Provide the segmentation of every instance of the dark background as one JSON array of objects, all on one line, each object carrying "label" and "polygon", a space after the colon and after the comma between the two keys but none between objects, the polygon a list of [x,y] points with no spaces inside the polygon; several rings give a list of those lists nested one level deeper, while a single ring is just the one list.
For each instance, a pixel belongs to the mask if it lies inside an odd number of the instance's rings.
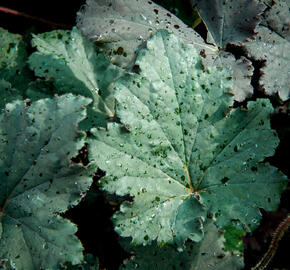
[{"label": "dark background", "polygon": [[[118,210],[118,206],[112,206],[102,193],[98,192],[97,182],[101,175],[96,175],[94,183],[91,189],[91,195],[88,200],[83,200],[78,206],[70,210],[65,216],[69,218],[79,226],[78,236],[84,245],[86,252],[92,253],[100,258],[101,265],[102,269],[117,269],[122,260],[129,256],[118,244],[118,237],[114,231],[110,218],[114,211]],[[48,31],[55,29],[71,29],[75,24],[75,19],[76,13],[85,2],[85,0],[66,1],[60,0],[41,1],[32,0],[26,1],[0,0],[0,6],[8,8],[53,22],[54,24],[42,22],[36,19],[21,16],[17,16],[0,12],[0,26],[14,33],[25,34],[29,32],[38,33]],[[244,239],[246,269],[250,269],[263,255],[267,249],[271,240],[271,236],[275,229],[281,221],[290,211],[290,194],[289,189],[282,196],[281,203],[278,211],[272,212],[266,212],[262,210],[263,215],[263,219],[258,229],[252,234],[248,234]],[[277,114],[272,117],[272,126],[278,133],[281,142],[274,156],[266,160],[277,167],[289,177],[290,173],[289,151],[290,125],[290,118],[285,105],[275,102]],[[289,229],[279,243],[279,247],[275,256],[267,269],[290,270],[290,235]],[[185,2],[183,13],[191,12],[188,8],[188,1]],[[264,97],[263,93],[256,93],[252,99],[256,97]],[[156,2],[166,2],[161,0]],[[201,31],[206,31],[203,27]],[[59,4],[68,4],[66,6]]]},{"label": "dark background", "polygon": [[[76,13],[85,2],[85,0],[69,0],[71,1],[60,0],[56,1],[56,0],[43,1],[39,0],[24,0],[20,1],[12,0],[0,0],[0,6],[10,8],[15,10],[21,12],[44,19],[49,20],[55,23],[66,25],[68,29],[75,25],[75,19]],[[0,15],[0,26],[9,30],[10,32],[24,34],[28,30],[34,30],[34,32],[40,32],[49,31],[53,29],[59,29],[64,27],[55,27],[51,25],[39,22],[39,21],[19,16],[12,15],[1,12]]]}]

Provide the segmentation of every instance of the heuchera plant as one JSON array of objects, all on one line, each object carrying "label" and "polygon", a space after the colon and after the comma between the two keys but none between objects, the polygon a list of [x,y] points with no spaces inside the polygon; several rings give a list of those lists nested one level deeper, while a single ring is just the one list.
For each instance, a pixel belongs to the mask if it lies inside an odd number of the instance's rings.
[{"label": "heuchera plant", "polygon": [[[120,269],[243,269],[243,262],[240,238],[244,233],[253,231],[258,225],[261,218],[259,207],[269,211],[277,209],[281,193],[287,185],[287,177],[263,160],[273,155],[279,141],[276,132],[270,127],[270,117],[273,112],[271,102],[265,98],[247,102],[245,106],[237,106],[236,101],[242,101],[253,93],[251,82],[254,61],[266,61],[260,86],[268,95],[276,93],[281,100],[289,99],[289,79],[286,71],[276,70],[280,57],[287,61],[289,46],[289,33],[282,30],[262,1],[202,1],[191,1],[204,20],[208,30],[207,43],[194,31],[168,11],[150,1],[108,1],[88,0],[86,6],[78,15],[78,27],[70,31],[58,30],[33,36],[31,44],[37,50],[29,56],[21,36],[0,29],[0,194],[0,262],[4,269],[32,270],[53,269],[98,269],[98,260],[83,252],[82,244],[74,234],[77,229],[74,224],[60,215],[84,198],[98,169],[105,172],[99,183],[102,192],[127,197],[112,218],[123,248],[136,256],[124,262]],[[89,150],[88,163],[76,162],[75,158],[83,147]],[[228,46],[236,46],[245,54],[239,58],[228,50]],[[255,28],[258,33],[259,40],[250,39]],[[209,18],[218,18],[214,24]]]}]

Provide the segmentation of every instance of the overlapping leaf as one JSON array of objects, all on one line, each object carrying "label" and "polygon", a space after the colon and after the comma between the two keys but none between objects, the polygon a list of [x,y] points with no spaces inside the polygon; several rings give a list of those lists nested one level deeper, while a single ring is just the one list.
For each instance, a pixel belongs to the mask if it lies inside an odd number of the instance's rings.
[{"label": "overlapping leaf", "polygon": [[[262,26],[256,27],[260,21],[259,17],[266,8],[262,1],[258,2],[256,0],[246,1],[235,1],[229,0],[225,1],[217,0],[206,1],[202,0],[192,0],[193,5],[198,9],[208,28],[208,34],[215,44],[222,48],[226,47],[227,43],[236,43],[246,47],[247,53],[247,57],[257,60],[266,61],[265,66],[261,70],[262,76],[259,83],[268,95],[272,95],[278,93],[280,98],[284,101],[288,99],[290,94],[288,72],[289,52],[289,1],[280,1],[267,9],[263,17]],[[239,64],[232,61],[224,61],[223,52],[220,57],[221,64],[217,63],[220,66],[228,66],[234,71],[233,76],[236,80],[233,89],[236,101],[241,101],[252,94],[252,88],[250,84],[250,77],[252,74],[252,66],[246,73],[248,62],[243,56]],[[254,39],[250,40],[256,32],[260,33]],[[209,64],[213,60],[209,58]]]},{"label": "overlapping leaf", "polygon": [[[220,48],[225,49],[228,43],[236,43],[240,44],[254,35],[255,31],[254,31],[260,20],[259,16],[264,10],[266,6],[261,3],[259,3],[255,0],[247,1],[237,0],[239,1],[226,0],[228,1],[214,0],[207,1],[201,0],[192,0],[193,7],[198,10],[208,29],[208,34],[207,41],[215,44]],[[205,66],[210,66],[229,67],[233,72],[233,86],[232,91],[235,96],[235,100],[242,101],[251,96],[253,92],[253,88],[251,85],[251,79],[254,69],[251,62],[243,56],[237,60],[231,54],[221,51],[204,59]]]},{"label": "overlapping leaf", "polygon": [[150,1],[99,1],[89,0],[83,11],[78,14],[78,27],[83,31],[85,35],[92,39],[97,40],[103,51],[112,61],[121,66],[127,67],[131,65],[139,48],[144,46],[144,40],[146,40],[159,29],[166,29],[173,33],[183,40],[187,44],[193,44],[195,47],[205,58],[203,62],[208,67],[212,66],[227,67],[233,70],[233,86],[232,91],[235,96],[235,100],[242,101],[254,92],[250,84],[253,68],[250,62],[243,58],[237,60],[232,56],[227,53],[219,52],[217,47],[205,43],[197,33],[182,22],[176,16]]},{"label": "overlapping leaf", "polygon": [[243,56],[236,60],[232,54],[227,52],[222,51],[217,54],[212,54],[202,60],[206,67],[210,67],[215,66],[223,68],[227,68],[231,70],[232,74],[232,79],[233,83],[231,91],[233,94],[235,100],[240,102],[251,96],[253,93],[253,88],[251,84],[251,80],[253,73],[254,69],[251,62],[247,58]]},{"label": "overlapping leaf", "polygon": [[83,9],[78,14],[78,26],[83,32],[87,36],[91,39],[95,40],[99,43],[103,53],[109,57],[116,64],[123,67],[130,67],[135,58],[137,49],[143,46],[145,41],[159,29],[166,29],[178,36],[187,43],[194,43],[198,50],[205,49],[212,49],[210,45],[205,44],[203,40],[193,29],[188,27],[179,19],[167,10],[151,1],[143,0],[115,0],[111,1],[107,0],[88,0]]},{"label": "overlapping leaf", "polygon": [[[53,79],[54,85],[58,93],[76,93],[93,99],[92,107],[88,107],[88,113],[90,120],[83,124],[85,128],[96,125],[103,125],[107,118],[114,116],[115,101],[112,94],[108,90],[108,85],[120,75],[120,69],[114,66],[100,54],[97,54],[95,48],[92,43],[82,36],[76,28],[71,31],[67,31],[61,30],[44,33],[34,37],[32,44],[36,47],[38,51],[30,56],[29,61],[30,66],[35,72],[37,76]],[[32,97],[38,92],[31,93]]]},{"label": "overlapping leaf", "polygon": [[132,248],[135,254],[133,258],[124,262],[124,265],[120,267],[120,270],[128,270],[133,269],[148,270],[152,269],[165,270],[172,269],[195,270],[205,269],[209,270],[211,269],[220,270],[229,269],[234,270],[243,269],[243,262],[242,257],[236,256],[224,251],[224,240],[223,236],[212,222],[211,222],[204,227],[206,232],[203,241],[199,243],[187,242],[184,249],[178,249],[173,246],[168,246],[160,247],[155,243],[150,246],[142,247],[143,246],[133,247],[126,246],[129,252]]},{"label": "overlapping leaf", "polygon": [[290,20],[289,13],[290,1],[288,0],[281,0],[274,2],[274,5],[269,7],[264,14],[264,18],[261,24],[267,27],[279,35],[284,38],[289,42],[290,40]]},{"label": "overlapping leaf", "polygon": [[262,75],[259,83],[263,88],[267,95],[272,95],[278,93],[279,97],[284,101],[290,97],[290,76],[289,78],[290,69],[289,65],[290,55],[289,56],[290,46],[289,41],[278,34],[274,32],[263,26],[259,26],[257,29],[258,33],[256,39],[249,42],[244,45],[247,51],[247,56],[258,60],[265,61],[264,65],[261,69],[261,73]]},{"label": "overlapping leaf", "polygon": [[7,259],[13,261],[18,269],[38,270],[43,269],[55,269],[59,263],[66,262],[79,263],[82,259],[82,245],[74,235],[77,229],[75,225],[56,214],[66,211],[69,207],[78,203],[82,193],[86,191],[91,183],[92,166],[86,168],[79,164],[72,164],[70,158],[77,155],[78,151],[84,144],[84,135],[77,131],[77,125],[86,116],[85,107],[90,101],[86,98],[74,96],[70,94],[57,98],[40,100],[29,106],[23,101],[17,101],[7,105],[0,118],[0,247],[0,259]]},{"label": "overlapping leaf", "polygon": [[203,72],[200,57],[192,45],[185,45],[178,39],[165,31],[160,31],[147,42],[147,49],[140,51],[136,63],[140,68],[140,75],[135,74],[124,77],[115,84],[115,96],[118,102],[117,114],[123,124],[109,124],[107,130],[95,129],[91,131],[95,137],[90,140],[91,160],[107,173],[102,182],[103,187],[106,191],[120,195],[129,194],[135,198],[133,203],[123,203],[119,211],[114,217],[115,229],[123,236],[133,238],[133,242],[146,244],[155,239],[160,243],[167,242],[183,243],[186,238],[199,242],[203,236],[203,223],[209,211],[217,216],[217,225],[222,226],[229,224],[233,219],[237,220],[247,229],[253,228],[260,218],[259,206],[269,210],[275,208],[279,201],[279,194],[285,185],[285,177],[268,164],[258,164],[267,156],[271,156],[278,142],[275,132],[270,129],[269,116],[273,109],[266,99],[248,103],[248,110],[230,108],[233,104],[233,98],[227,93],[230,89],[231,79],[229,71],[216,67]]},{"label": "overlapping leaf", "polygon": [[11,83],[13,88],[16,88],[22,91],[26,90],[26,87],[29,82],[30,78],[30,74],[28,69],[26,65],[27,57],[26,45],[23,40],[22,36],[18,34],[14,34],[10,33],[6,30],[0,27],[0,78],[8,81]]},{"label": "overlapping leaf", "polygon": [[228,42],[235,43],[244,42],[248,38],[254,34],[255,27],[259,22],[259,15],[264,11],[266,7],[265,5],[254,0],[245,1],[243,0],[191,0],[194,7],[198,10],[208,29],[208,42],[212,41],[221,48],[225,48]]},{"label": "overlapping leaf", "polygon": [[163,7],[168,10],[180,19],[187,25],[193,28],[195,28],[201,21],[201,19],[197,11],[196,11],[192,9],[190,1],[186,2],[177,0],[156,0],[153,2]]}]

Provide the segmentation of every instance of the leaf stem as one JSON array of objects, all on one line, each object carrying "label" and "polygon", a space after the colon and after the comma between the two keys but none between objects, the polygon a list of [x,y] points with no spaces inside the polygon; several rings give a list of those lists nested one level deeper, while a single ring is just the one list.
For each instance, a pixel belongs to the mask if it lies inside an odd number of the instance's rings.
[{"label": "leaf stem", "polygon": [[186,175],[190,188],[191,193],[194,193],[195,190],[194,190],[191,180],[188,169],[187,165],[185,165],[183,166],[185,171]]},{"label": "leaf stem", "polygon": [[290,214],[288,214],[288,215],[279,225],[273,234],[273,238],[272,239],[269,247],[266,253],[265,254],[253,268],[250,269],[252,270],[261,270],[265,269],[268,265],[272,258],[275,254],[278,247],[278,242],[279,242],[290,225]]},{"label": "leaf stem", "polygon": [[33,20],[38,21],[44,24],[46,24],[52,26],[52,27],[57,29],[58,28],[70,29],[72,26],[59,23],[58,23],[48,20],[35,16],[34,16],[24,13],[8,8],[0,6],[0,12],[1,12],[13,15],[22,17]]}]

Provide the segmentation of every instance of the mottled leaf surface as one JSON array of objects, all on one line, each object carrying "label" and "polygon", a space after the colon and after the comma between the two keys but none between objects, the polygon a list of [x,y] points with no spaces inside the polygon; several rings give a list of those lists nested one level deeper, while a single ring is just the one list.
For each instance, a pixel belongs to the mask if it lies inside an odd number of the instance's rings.
[{"label": "mottled leaf surface", "polygon": [[12,86],[22,91],[24,91],[30,79],[30,74],[28,69],[26,65],[27,60],[27,56],[26,45],[21,35],[17,34],[10,33],[6,30],[0,27],[0,79],[4,79],[10,82]]},{"label": "mottled leaf surface", "polygon": [[232,54],[227,52],[222,51],[210,55],[202,60],[206,67],[217,66],[217,67],[226,68],[230,69],[232,73],[232,79],[233,83],[231,93],[233,93],[235,100],[240,102],[251,96],[253,93],[253,88],[251,84],[251,80],[253,73],[254,69],[251,62],[247,58],[242,56],[237,60]]},{"label": "mottled leaf surface", "polygon": [[122,236],[133,238],[132,242],[146,244],[156,239],[158,243],[168,242],[182,244],[187,238],[199,242],[203,236],[203,223],[208,212],[216,214],[218,226],[225,226],[235,219],[248,229],[255,226],[260,217],[259,207],[266,209],[273,209],[279,204],[279,195],[285,184],[285,177],[268,164],[258,164],[267,156],[272,156],[279,140],[271,128],[269,118],[273,108],[266,99],[248,103],[248,109],[229,109],[233,104],[233,97],[227,93],[230,89],[232,79],[227,69],[213,68],[203,72],[200,57],[192,45],[185,45],[176,37],[161,30],[147,42],[147,49],[140,51],[135,64],[140,67],[140,74],[129,74],[115,83],[115,96],[118,102],[117,114],[122,124],[109,124],[107,129],[94,129],[90,131],[94,136],[90,141],[90,159],[106,172],[101,184],[106,191],[120,195],[129,194],[135,198],[133,203],[126,202],[122,204],[119,212],[114,215],[114,222],[118,233]]},{"label": "mottled leaf surface", "polygon": [[206,232],[203,240],[199,243],[195,243],[188,241],[183,249],[177,248],[174,246],[167,246],[161,247],[154,243],[149,246],[143,246],[131,247],[123,240],[123,244],[127,250],[133,252],[133,258],[126,260],[119,270],[128,270],[132,269],[149,270],[151,269],[166,270],[182,269],[187,270],[214,269],[222,270],[227,269],[236,270],[243,269],[243,262],[242,258],[224,251],[224,239],[222,233],[219,232],[217,228],[213,223],[209,223],[205,227]]},{"label": "mottled leaf surface", "polygon": [[86,4],[78,14],[77,23],[78,27],[82,30],[84,34],[98,43],[102,49],[102,52],[110,58],[112,62],[123,67],[130,67],[136,56],[137,49],[143,46],[146,40],[160,29],[166,29],[178,36],[187,43],[195,44],[198,50],[212,47],[206,44],[200,36],[191,28],[186,25],[174,15],[167,10],[151,1],[143,0],[115,0],[111,1],[107,0],[87,0]]},{"label": "mottled leaf surface", "polygon": [[259,22],[259,15],[264,11],[266,6],[256,0],[251,0],[247,1],[241,0],[191,0],[193,7],[197,9],[205,23],[209,32],[208,40],[209,42],[213,41],[218,47],[225,48],[227,43],[238,43],[243,42],[254,34],[255,28]]},{"label": "mottled leaf surface", "polygon": [[278,34],[274,32],[263,26],[259,26],[257,29],[258,33],[256,39],[249,42],[245,43],[245,49],[246,47],[248,57],[250,57],[261,61],[265,61],[264,65],[261,69],[261,77],[259,83],[264,90],[266,94],[271,95],[278,93],[279,97],[284,101],[290,97],[290,76],[289,78],[290,69],[289,65],[290,55],[289,56],[290,46],[289,41],[282,37]]},{"label": "mottled leaf surface", "polygon": [[17,269],[37,270],[42,269],[55,269],[59,263],[68,261],[74,264],[82,262],[82,246],[80,242],[74,235],[77,229],[75,225],[56,214],[63,212],[80,201],[81,194],[87,190],[91,183],[92,167],[86,168],[79,164],[72,164],[70,158],[78,154],[78,150],[84,145],[84,134],[77,131],[77,124],[86,116],[85,108],[91,100],[69,94],[53,99],[42,99],[29,106],[23,100],[7,104],[0,119],[0,224],[2,231],[0,238],[0,259],[9,259],[15,263]]},{"label": "mottled leaf surface", "polygon": [[290,40],[290,18],[289,14],[290,2],[289,0],[280,0],[275,2],[273,6],[271,6],[267,9],[263,15],[263,20],[261,24],[267,27],[274,32],[284,38],[289,42]]},{"label": "mottled leaf surface", "polygon": [[251,96],[253,90],[250,84],[250,78],[252,74],[253,68],[250,62],[244,59],[237,60],[232,56],[227,53],[219,52],[217,47],[205,43],[203,39],[191,28],[187,26],[174,15],[168,11],[150,1],[131,1],[126,0],[118,1],[101,1],[89,0],[83,10],[78,13],[78,26],[86,36],[96,41],[102,52],[110,58],[117,65],[125,67],[132,66],[137,53],[140,48],[144,47],[144,42],[160,29],[166,29],[179,37],[187,44],[193,44],[199,53],[205,57],[203,63],[208,67],[212,66],[227,67],[233,70],[233,87],[232,91],[237,101],[242,101],[247,97]]},{"label": "mottled leaf surface", "polygon": [[153,2],[163,7],[168,10],[173,14],[183,21],[185,24],[193,28],[195,28],[201,21],[201,19],[197,11],[192,9],[190,1],[184,2],[185,1],[173,0],[156,0]]},{"label": "mottled leaf surface", "polygon": [[37,76],[49,78],[53,78],[54,85],[58,93],[73,93],[88,97],[93,99],[93,105],[87,109],[90,120],[84,124],[85,127],[103,124],[107,118],[114,116],[115,101],[113,95],[108,90],[108,85],[120,75],[120,69],[114,66],[102,55],[97,53],[93,44],[81,35],[80,31],[74,28],[72,31],[59,30],[41,34],[34,36],[32,43],[38,50],[30,56],[29,61],[30,66],[34,71]]}]

